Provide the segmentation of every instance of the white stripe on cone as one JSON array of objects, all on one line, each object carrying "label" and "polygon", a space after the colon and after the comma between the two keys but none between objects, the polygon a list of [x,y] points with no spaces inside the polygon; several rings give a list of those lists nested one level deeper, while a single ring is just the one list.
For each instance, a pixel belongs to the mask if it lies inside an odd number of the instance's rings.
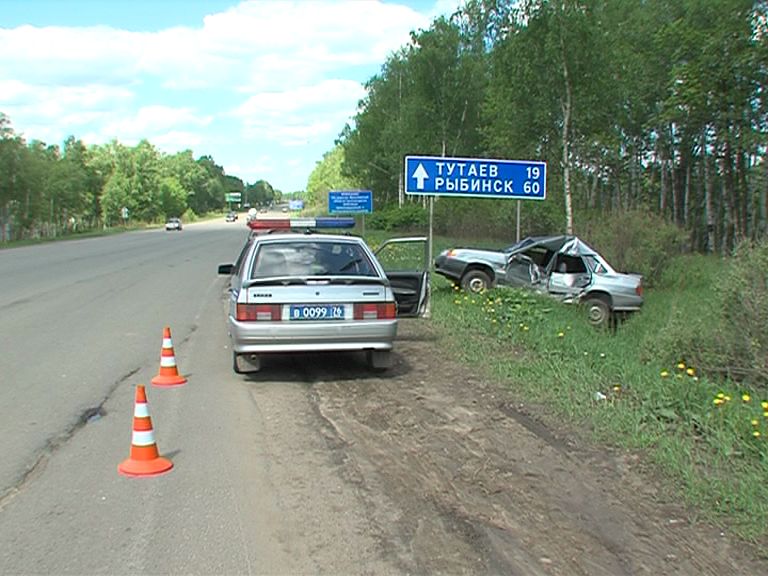
[{"label": "white stripe on cone", "polygon": [[163,356],[161,357],[161,361],[160,363],[161,367],[172,367],[176,366],[175,357],[173,356]]},{"label": "white stripe on cone", "polygon": [[154,434],[153,430],[143,431],[138,431],[134,430],[132,434],[132,444],[136,446],[149,446],[155,444]]},{"label": "white stripe on cone", "polygon": [[171,338],[164,338],[163,341],[162,347],[165,348],[171,348],[173,347]]},{"label": "white stripe on cone", "polygon": [[136,403],[135,405],[134,416],[142,418],[143,417],[150,417],[148,406],[146,403]]}]

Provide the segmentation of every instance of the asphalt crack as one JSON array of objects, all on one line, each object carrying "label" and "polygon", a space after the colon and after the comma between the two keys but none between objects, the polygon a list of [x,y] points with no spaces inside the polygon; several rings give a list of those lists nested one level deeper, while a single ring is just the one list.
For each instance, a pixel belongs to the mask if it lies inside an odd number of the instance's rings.
[{"label": "asphalt crack", "polygon": [[18,481],[5,490],[0,496],[0,512],[14,498],[23,491],[28,484],[41,475],[51,457],[59,450],[72,440],[79,431],[87,425],[104,417],[107,413],[104,407],[118,388],[141,370],[141,368],[135,368],[114,382],[106,394],[98,404],[83,410],[79,416],[74,420],[73,424],[61,433],[47,440],[34,461],[20,477]]}]

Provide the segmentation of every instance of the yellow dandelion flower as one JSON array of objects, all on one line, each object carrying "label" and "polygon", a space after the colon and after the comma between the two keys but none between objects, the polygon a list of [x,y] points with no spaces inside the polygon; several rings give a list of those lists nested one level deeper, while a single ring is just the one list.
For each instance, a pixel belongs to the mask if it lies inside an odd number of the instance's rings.
[{"label": "yellow dandelion flower", "polygon": [[761,435],[760,431],[755,430],[755,431],[752,432],[752,435],[756,438],[760,437]]},{"label": "yellow dandelion flower", "polygon": [[559,332],[558,335],[558,337],[562,338],[565,335],[564,332]]},{"label": "yellow dandelion flower", "polygon": [[524,323],[520,323],[519,326],[521,329],[524,327]]},{"label": "yellow dandelion flower", "polygon": [[752,426],[757,426],[759,425],[759,421],[756,419],[752,419],[751,422]]},{"label": "yellow dandelion flower", "polygon": [[717,397],[721,399],[723,399],[725,397],[724,393],[721,392],[717,394]]},{"label": "yellow dandelion flower", "polygon": [[750,402],[751,400],[751,396],[748,394],[744,393],[741,398],[743,402]]},{"label": "yellow dandelion flower", "polygon": [[726,395],[725,394],[724,399],[726,402],[732,400],[732,397],[730,395]]},{"label": "yellow dandelion flower", "polygon": [[604,353],[600,353],[600,358],[605,358],[606,356],[606,354]]},{"label": "yellow dandelion flower", "polygon": [[761,407],[765,410],[768,410],[768,401],[762,401],[761,403]]},{"label": "yellow dandelion flower", "polygon": [[527,325],[523,327],[523,331],[528,331],[529,329],[529,328]]},{"label": "yellow dandelion flower", "polygon": [[686,372],[689,376],[693,376],[695,375],[695,371],[694,368],[688,368],[686,371]]},{"label": "yellow dandelion flower", "polygon": [[724,403],[724,400],[720,398],[715,398],[713,401],[714,404],[716,405],[720,405]]},{"label": "yellow dandelion flower", "polygon": [[621,386],[619,385],[615,385],[613,388],[614,391],[619,392],[621,390]]},{"label": "yellow dandelion flower", "polygon": [[662,378],[666,378],[669,374],[670,373],[666,370],[662,370],[660,374],[660,375]]},{"label": "yellow dandelion flower", "polygon": [[583,355],[586,356],[588,356],[589,352],[588,351],[584,351]]},{"label": "yellow dandelion flower", "polygon": [[497,321],[494,317],[494,319],[492,319],[492,323],[495,324],[497,323]]},{"label": "yellow dandelion flower", "polygon": [[768,411],[765,411],[763,414],[764,417],[767,418],[768,418]]},{"label": "yellow dandelion flower", "polygon": [[681,370],[683,370],[687,367],[686,366],[684,362],[680,362],[677,364],[677,368]]}]

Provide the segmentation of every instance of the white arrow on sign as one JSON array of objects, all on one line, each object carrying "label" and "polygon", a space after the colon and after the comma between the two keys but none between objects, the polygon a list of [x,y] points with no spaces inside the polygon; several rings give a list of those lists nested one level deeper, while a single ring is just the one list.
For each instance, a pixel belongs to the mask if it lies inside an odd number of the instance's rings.
[{"label": "white arrow on sign", "polygon": [[417,190],[424,190],[424,180],[429,178],[427,171],[426,171],[423,166],[420,162],[413,174],[413,176],[417,181]]}]

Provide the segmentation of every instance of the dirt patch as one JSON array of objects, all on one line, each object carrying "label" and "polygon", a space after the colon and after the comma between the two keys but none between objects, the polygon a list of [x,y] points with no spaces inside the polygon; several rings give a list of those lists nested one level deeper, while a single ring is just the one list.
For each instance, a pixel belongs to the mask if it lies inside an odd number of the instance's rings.
[{"label": "dirt patch", "polygon": [[428,322],[402,322],[393,371],[372,377],[319,382],[312,387],[318,410],[328,424],[326,431],[348,480],[357,484],[388,557],[396,560],[404,572],[464,574],[635,575],[768,574],[768,561],[753,549],[708,524],[692,523],[689,513],[659,488],[659,482],[643,470],[640,456],[590,445],[563,428],[545,424],[537,408],[515,402],[512,393],[451,359],[438,344]]}]

